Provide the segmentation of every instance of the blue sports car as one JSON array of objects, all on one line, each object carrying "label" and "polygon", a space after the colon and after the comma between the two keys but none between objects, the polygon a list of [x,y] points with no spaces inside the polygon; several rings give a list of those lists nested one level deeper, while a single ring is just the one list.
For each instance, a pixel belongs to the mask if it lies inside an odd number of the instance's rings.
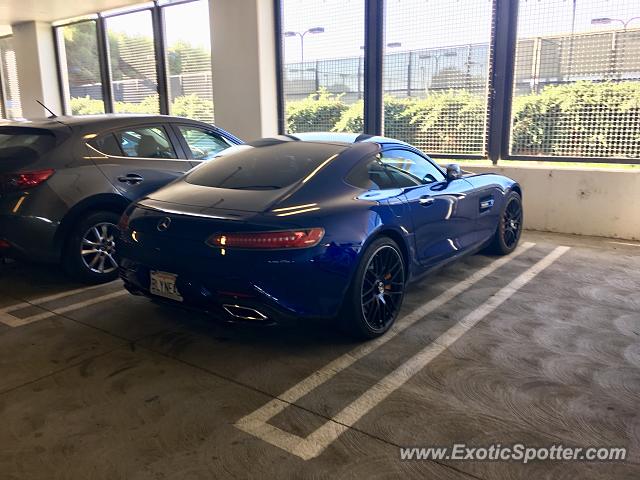
[{"label": "blue sports car", "polygon": [[516,249],[521,233],[523,213],[521,188],[514,180],[495,174],[464,174],[456,164],[443,169],[418,149],[397,140],[368,135],[313,133],[268,138],[228,149],[218,157],[195,168],[181,178],[130,206],[120,221],[121,234],[118,245],[120,274],[129,292],[206,311],[229,320],[274,323],[313,317],[336,318],[360,338],[375,338],[388,330],[398,315],[407,283],[442,265],[483,248],[505,255]]}]

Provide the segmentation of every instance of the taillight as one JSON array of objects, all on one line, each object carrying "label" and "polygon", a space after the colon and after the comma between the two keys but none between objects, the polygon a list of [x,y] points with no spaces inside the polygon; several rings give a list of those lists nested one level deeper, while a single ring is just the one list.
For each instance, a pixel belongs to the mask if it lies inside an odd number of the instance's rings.
[{"label": "taillight", "polygon": [[323,237],[325,232],[323,228],[312,228],[310,229],[305,229],[281,231],[224,233],[214,235],[208,239],[207,244],[214,246],[224,248],[259,249],[277,249],[300,248],[308,248],[317,245]]},{"label": "taillight", "polygon": [[55,171],[54,169],[47,169],[45,170],[16,173],[2,176],[1,179],[2,189],[6,191],[16,191],[23,190],[35,187],[43,183],[53,175]]}]

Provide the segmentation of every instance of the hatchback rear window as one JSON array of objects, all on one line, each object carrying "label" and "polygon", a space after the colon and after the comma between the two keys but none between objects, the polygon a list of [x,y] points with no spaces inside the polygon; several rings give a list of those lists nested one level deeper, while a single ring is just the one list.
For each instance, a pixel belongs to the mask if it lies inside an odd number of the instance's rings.
[{"label": "hatchback rear window", "polygon": [[284,142],[275,144],[257,147],[245,146],[235,147],[233,152],[216,158],[196,169],[185,178],[187,182],[198,185],[230,189],[261,190],[268,190],[284,188],[304,179],[329,158],[341,152],[345,147],[340,145],[303,142]]},{"label": "hatchback rear window", "polygon": [[35,158],[52,149],[56,143],[56,139],[51,131],[43,129],[19,127],[0,127],[0,160],[9,158],[18,160],[23,159],[25,160]]}]

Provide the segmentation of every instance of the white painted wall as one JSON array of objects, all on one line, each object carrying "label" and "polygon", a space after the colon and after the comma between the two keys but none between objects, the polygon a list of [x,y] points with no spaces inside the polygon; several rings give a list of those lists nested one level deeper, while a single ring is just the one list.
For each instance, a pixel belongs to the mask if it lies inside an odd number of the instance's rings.
[{"label": "white painted wall", "polygon": [[275,42],[273,2],[264,0],[210,0],[210,8],[212,47],[213,92],[215,116],[215,121],[217,125],[232,132],[243,140],[248,141],[277,134],[277,98],[275,56]]},{"label": "white painted wall", "polygon": [[49,115],[36,101],[36,99],[42,102],[59,115],[63,114],[60,98],[55,55],[54,40],[51,23],[31,21],[12,25],[23,118],[43,118]]},{"label": "white painted wall", "polygon": [[534,167],[486,166],[474,166],[466,163],[462,169],[478,173],[493,172],[513,178],[522,185],[524,201],[525,221],[525,228],[533,230],[640,240],[640,171],[623,170]]}]

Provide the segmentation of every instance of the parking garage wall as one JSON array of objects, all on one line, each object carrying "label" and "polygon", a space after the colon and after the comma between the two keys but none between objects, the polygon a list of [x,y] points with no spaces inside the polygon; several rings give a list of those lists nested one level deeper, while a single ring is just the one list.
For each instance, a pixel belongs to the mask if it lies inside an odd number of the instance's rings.
[{"label": "parking garage wall", "polygon": [[526,229],[552,232],[636,240],[640,239],[640,171],[634,171],[610,169],[531,166],[506,166],[506,162],[497,166],[464,165],[464,169],[479,173],[497,172],[512,178],[520,183],[523,191],[524,217],[524,225]]}]

